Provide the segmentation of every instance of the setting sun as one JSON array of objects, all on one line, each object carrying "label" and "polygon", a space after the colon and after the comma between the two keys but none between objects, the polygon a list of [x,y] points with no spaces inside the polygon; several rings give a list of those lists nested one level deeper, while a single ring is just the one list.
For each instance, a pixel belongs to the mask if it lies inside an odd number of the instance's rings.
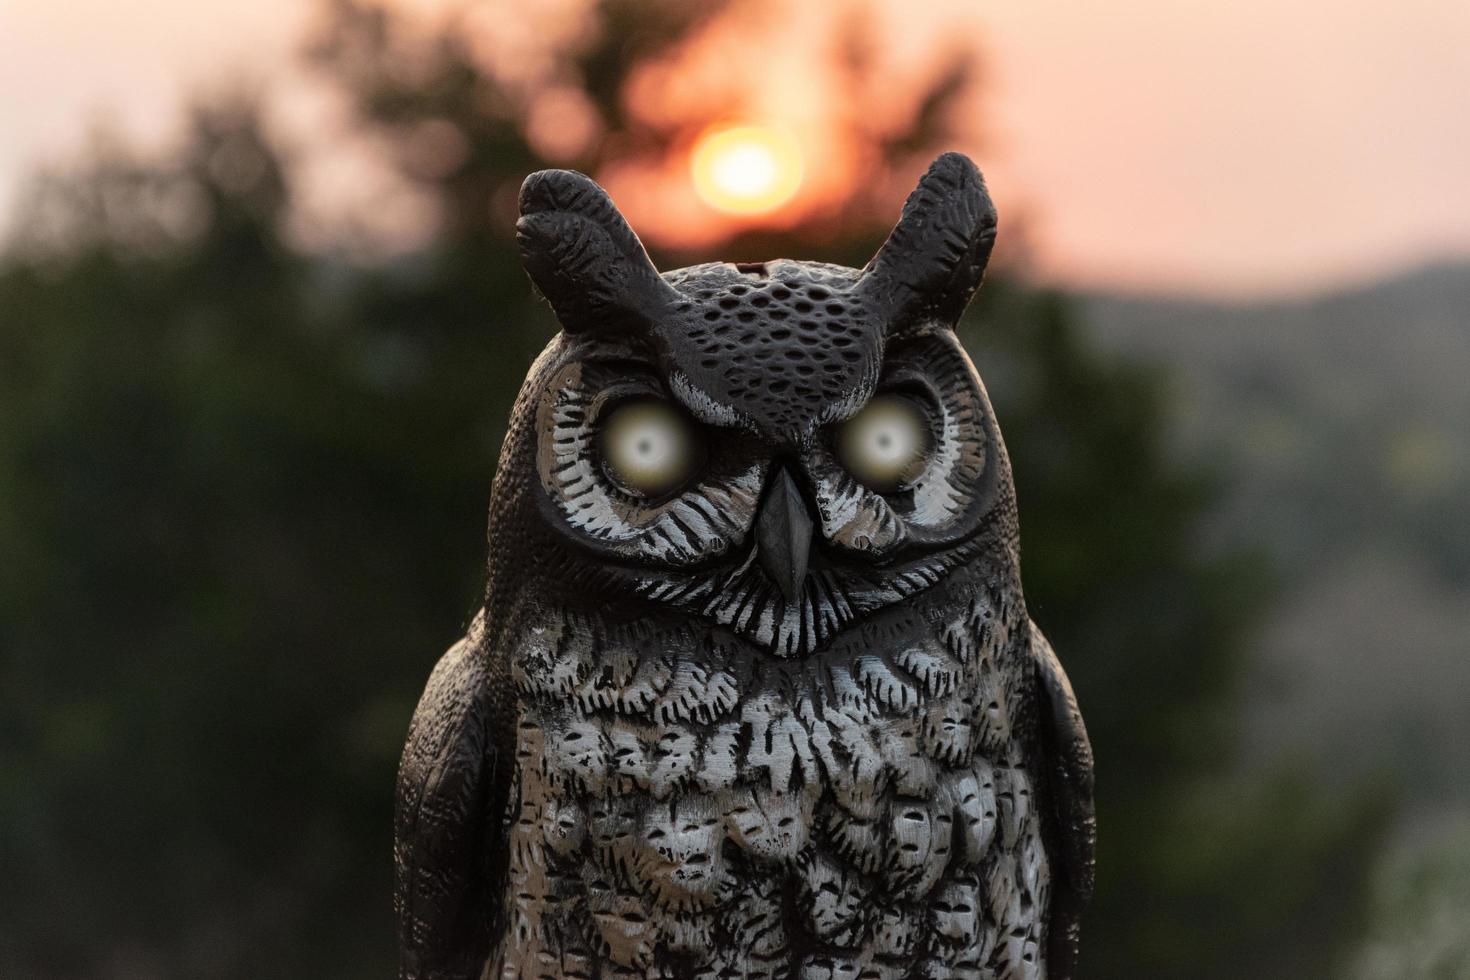
[{"label": "setting sun", "polygon": [[696,191],[707,204],[727,213],[751,215],[767,212],[786,202],[795,194],[802,180],[802,162],[800,153],[790,136],[775,128],[753,125],[743,125],[709,131],[699,139],[692,154],[692,174]]}]

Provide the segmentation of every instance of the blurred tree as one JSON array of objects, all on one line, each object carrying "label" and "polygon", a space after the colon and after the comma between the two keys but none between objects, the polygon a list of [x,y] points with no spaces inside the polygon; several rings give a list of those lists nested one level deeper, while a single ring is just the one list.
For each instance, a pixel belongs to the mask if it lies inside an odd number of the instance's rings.
[{"label": "blurred tree", "polygon": [[1462,815],[1449,826],[1428,835],[1429,841],[1401,849],[1388,860],[1378,874],[1372,906],[1374,920],[1362,952],[1351,974],[1352,980],[1454,980],[1470,975],[1470,932],[1465,928],[1470,919],[1470,823]]},{"label": "blurred tree", "polygon": [[[276,227],[289,203],[280,164],[247,104],[200,111],[177,158],[150,170],[108,153],[71,179],[38,188],[33,215],[66,215],[33,225],[21,243],[34,250],[38,235],[62,252],[7,263],[0,275],[0,556],[0,688],[7,692],[0,753],[0,976],[363,976],[378,972],[389,953],[388,872],[383,858],[390,771],[418,669],[406,652],[447,633],[471,602],[478,543],[460,533],[481,506],[486,470],[464,432],[436,422],[431,406],[380,381],[378,338],[343,332],[323,306],[317,268],[282,247]],[[151,221],[159,196],[196,210],[175,241]]]},{"label": "blurred tree", "polygon": [[[550,90],[582,107],[588,139],[562,147],[556,162],[591,171],[675,150],[703,120],[649,121],[624,98],[629,81],[740,6],[607,0],[550,50],[535,85],[504,77],[485,61],[471,7],[427,34],[384,7],[334,0],[311,58],[355,105],[362,128],[389,136],[400,174],[437,205],[434,239],[418,255],[363,269],[285,246],[293,161],[271,142],[248,98],[200,109],[174,159],[139,162],[104,147],[87,167],[40,184],[0,277],[0,689],[0,974],[8,977],[359,977],[382,973],[391,959],[389,821],[393,769],[410,709],[436,655],[462,630],[477,593],[485,499],[506,411],[530,359],[555,327],[520,274],[513,238],[514,194],[524,174],[551,163],[535,138],[537,99]],[[1105,361],[1084,345],[1064,301],[994,280],[964,326],[1010,437],[1025,525],[1025,575],[1031,606],[1068,663],[1090,719],[1101,769],[1102,879],[1083,954],[1093,977],[1326,976],[1358,901],[1376,820],[1372,809],[1320,798],[1289,777],[1262,787],[1230,773],[1230,736],[1248,629],[1265,598],[1261,568],[1244,558],[1202,559],[1194,537],[1214,495],[1210,483],[1167,462],[1161,445],[1169,410],[1154,374]],[[973,80],[972,56],[937,61],[904,123],[887,127],[848,111],[849,137],[878,168],[911,182],[923,162],[954,138],[949,122]],[[719,254],[794,255],[861,264],[891,224],[897,204],[876,172],[811,235],[751,231]],[[874,85],[872,36],[855,15],[832,42],[832,66],[855,99]]]}]

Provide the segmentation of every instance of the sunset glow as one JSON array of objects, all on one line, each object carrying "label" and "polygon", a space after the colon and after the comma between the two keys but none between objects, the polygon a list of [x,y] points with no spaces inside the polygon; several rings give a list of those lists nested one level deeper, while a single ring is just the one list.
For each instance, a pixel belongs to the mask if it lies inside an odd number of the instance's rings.
[{"label": "sunset glow", "polygon": [[[1430,0],[1342,4],[1333,0],[1136,0],[1123,16],[1110,5],[1077,5],[1061,18],[1053,5],[875,0],[865,5],[876,37],[863,72],[842,74],[812,46],[848,19],[850,4],[778,3],[779,16],[755,17],[739,7],[630,77],[624,102],[638,127],[673,136],[677,149],[652,158],[641,141],[598,149],[609,135],[550,53],[591,31],[588,0],[525,0],[525,16],[506,16],[504,0],[380,0],[384,8],[412,10],[424,33],[459,15],[474,62],[526,95],[527,133],[537,154],[556,166],[597,158],[597,173],[650,244],[685,251],[712,250],[744,228],[817,228],[845,212],[856,190],[895,211],[926,161],[913,159],[902,173],[885,173],[863,149],[864,134],[888,132],[915,110],[915,86],[961,42],[978,44],[981,84],[956,112],[952,145],[976,157],[1012,231],[1025,213],[1030,269],[1037,278],[1074,287],[1185,291],[1232,295],[1291,293],[1470,252],[1470,91],[1470,4]],[[0,113],[0,234],[18,218],[30,173],[80,154],[96,121],[146,148],[171,147],[192,94],[209,91],[211,79],[258,75],[280,138],[300,146],[297,201],[306,246],[332,248],[341,228],[385,254],[414,249],[437,217],[412,188],[399,186],[382,145],[352,137],[337,95],[297,62],[317,5],[285,0],[232,4],[155,0],[127,6],[99,0],[0,0],[0,87],[45,97],[9,99]],[[418,143],[403,143],[431,170],[451,165],[454,137]],[[758,121],[756,149],[724,156],[725,132]],[[689,143],[713,118],[729,112],[724,125]],[[509,197],[499,220],[513,223],[515,200]],[[775,163],[792,143],[794,162]]]},{"label": "sunset glow", "polygon": [[691,170],[695,188],[701,199],[714,208],[731,214],[756,215],[771,211],[791,199],[801,184],[803,169],[801,155],[793,140],[782,131],[765,126],[744,125],[709,131],[699,139],[692,154]]}]

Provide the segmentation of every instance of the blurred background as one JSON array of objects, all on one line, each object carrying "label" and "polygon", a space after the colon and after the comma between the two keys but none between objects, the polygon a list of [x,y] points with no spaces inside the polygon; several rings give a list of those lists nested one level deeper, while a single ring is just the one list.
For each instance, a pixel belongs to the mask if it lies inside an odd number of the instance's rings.
[{"label": "blurred background", "polygon": [[1470,7],[1452,0],[1226,0],[1000,4],[766,0],[261,0],[255,4],[0,0],[0,843],[0,978],[357,978],[393,975],[390,814],[394,769],[409,715],[432,664],[468,623],[481,588],[486,501],[507,409],[531,359],[556,328],[520,270],[512,238],[516,189],[530,170],[567,165],[608,186],[662,266],[785,255],[862,265],[934,154],[960,148],[984,167],[1003,218],[994,272],[961,329],[994,399],[1016,468],[1028,603],[1070,670],[1096,743],[1101,834],[1099,896],[1085,924],[1083,975],[1092,978],[1470,978],[1470,172]]}]

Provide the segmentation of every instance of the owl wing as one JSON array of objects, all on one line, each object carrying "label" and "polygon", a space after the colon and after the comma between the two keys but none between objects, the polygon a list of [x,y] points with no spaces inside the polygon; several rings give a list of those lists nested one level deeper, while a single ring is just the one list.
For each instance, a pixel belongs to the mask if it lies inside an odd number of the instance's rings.
[{"label": "owl wing", "polygon": [[1048,959],[1049,976],[1054,980],[1070,980],[1076,963],[1081,912],[1093,891],[1096,830],[1093,796],[1093,758],[1091,746],[1072,687],[1052,648],[1035,623],[1030,624],[1030,647],[1039,682],[1040,728],[1048,800],[1051,807],[1060,861],[1053,862]]},{"label": "owl wing", "polygon": [[499,920],[505,844],[502,818],[510,775],[511,750],[504,742],[503,712],[510,706],[495,703],[510,686],[499,682],[492,652],[487,647],[482,613],[465,638],[447,652],[434,669],[412,719],[398,775],[395,820],[395,901],[400,951],[400,980],[479,980],[489,951],[492,925]]}]

